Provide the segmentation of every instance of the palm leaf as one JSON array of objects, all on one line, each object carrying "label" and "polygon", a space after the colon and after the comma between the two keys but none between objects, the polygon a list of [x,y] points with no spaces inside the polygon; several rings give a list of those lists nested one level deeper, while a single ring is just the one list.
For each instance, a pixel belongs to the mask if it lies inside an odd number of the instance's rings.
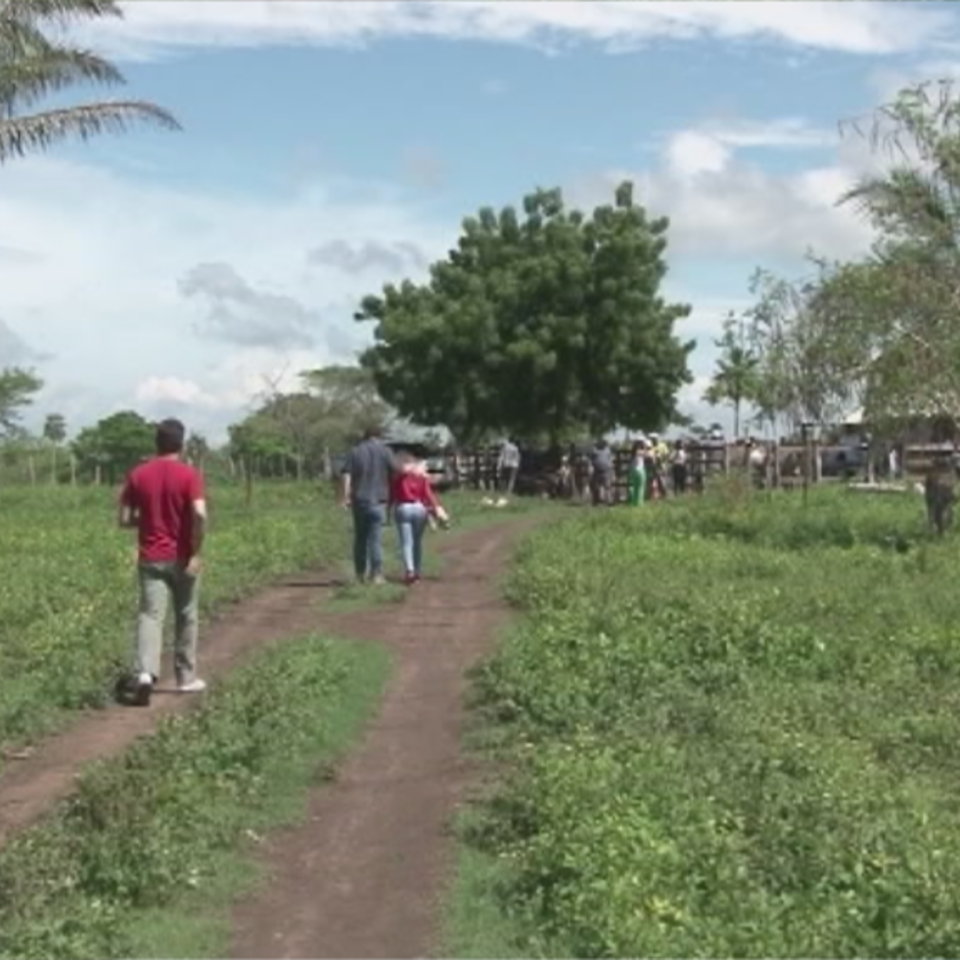
[{"label": "palm leaf", "polygon": [[151,103],[142,101],[109,101],[48,110],[33,114],[17,115],[25,107],[32,107],[47,96],[83,82],[104,85],[118,85],[125,82],[122,74],[112,63],[89,51],[76,49],[49,39],[42,28],[51,26],[65,28],[77,20],[124,16],[117,0],[0,0],[0,164],[33,150],[43,150],[55,142],[73,137],[84,139],[105,132],[124,132],[134,123],[149,123],[168,129],[180,129],[179,124],[169,112]]},{"label": "palm leaf", "polygon": [[123,12],[117,0],[0,0],[0,23],[17,22],[23,24],[34,24],[41,20],[51,21],[61,26],[82,18],[93,19],[108,17],[122,18]]},{"label": "palm leaf", "polygon": [[0,59],[0,116],[12,117],[16,107],[27,107],[58,91],[83,82],[105,85],[122,85],[125,81],[119,70],[108,61],[88,51],[51,46],[40,55],[20,58],[6,64]]},{"label": "palm leaf", "polygon": [[109,101],[46,111],[28,116],[0,119],[0,163],[33,150],[43,150],[55,142],[74,137],[86,140],[93,136],[108,132],[123,133],[135,122],[142,122],[173,130],[180,130],[180,125],[169,112],[151,103],[142,101]]}]

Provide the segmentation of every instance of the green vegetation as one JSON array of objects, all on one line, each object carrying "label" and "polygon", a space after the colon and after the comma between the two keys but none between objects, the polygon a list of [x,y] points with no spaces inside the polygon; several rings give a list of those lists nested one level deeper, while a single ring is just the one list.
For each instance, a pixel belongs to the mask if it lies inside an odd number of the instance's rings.
[{"label": "green vegetation", "polygon": [[[919,498],[876,499],[816,490],[806,510],[799,495],[737,497],[729,492],[641,511],[595,511],[539,531],[520,550],[508,593],[527,613],[475,679],[479,716],[506,772],[503,783],[470,820],[447,941],[461,955],[480,955],[497,943],[497,954],[580,956],[955,956],[960,949],[960,647],[955,640],[960,601],[955,585],[959,542],[930,543],[924,536]],[[482,929],[468,918],[486,916]]]},{"label": "green vegetation", "polygon": [[378,646],[308,637],[269,648],[214,687],[202,708],[163,722],[158,732],[120,758],[86,772],[71,799],[52,820],[21,834],[0,851],[0,958],[55,958],[182,956],[224,956],[227,949],[229,901],[254,875],[248,855],[251,845],[266,828],[297,819],[309,788],[322,778],[371,713],[387,673],[388,653]]},{"label": "green vegetation", "polygon": [[[116,527],[113,493],[105,490],[33,489],[0,489],[0,555],[4,556],[5,572],[0,585],[0,746],[47,731],[62,710],[102,704],[110,694],[117,671],[127,660],[136,611],[135,558],[133,535]],[[348,525],[326,488],[282,485],[260,487],[251,507],[245,507],[239,490],[225,486],[211,489],[211,532],[202,592],[205,615],[269,580],[312,563],[327,562],[344,551]]]},{"label": "green vegetation", "polygon": [[71,46],[63,42],[65,28],[81,26],[102,19],[123,17],[122,7],[114,0],[20,0],[0,5],[0,164],[30,152],[42,150],[54,143],[74,137],[84,140],[104,132],[123,132],[134,122],[143,122],[166,129],[179,129],[179,125],[170,113],[150,102],[113,100],[35,110],[39,103],[61,91],[83,84],[116,87],[125,83],[124,77],[114,64],[88,50]]},{"label": "green vegetation", "polygon": [[764,420],[829,422],[859,406],[875,430],[892,431],[897,423],[922,416],[956,422],[960,414],[960,382],[956,374],[960,357],[960,329],[955,321],[955,279],[960,262],[960,204],[960,102],[953,81],[907,86],[865,122],[859,120],[842,126],[856,135],[866,135],[877,161],[867,174],[837,201],[854,208],[876,232],[868,255],[848,263],[814,257],[804,279],[794,284],[761,271],[754,279],[755,307],[747,313],[748,344],[758,363],[746,398]]},{"label": "green vegetation", "polygon": [[561,190],[539,190],[524,199],[522,216],[511,206],[498,213],[488,207],[465,219],[457,248],[431,268],[429,284],[386,285],[381,296],[366,296],[356,319],[375,322],[375,344],[362,356],[363,365],[373,371],[380,394],[402,414],[423,423],[444,423],[464,443],[503,430],[531,442],[548,439],[555,444],[587,431],[595,435],[619,426],[647,429],[663,428],[674,416],[677,390],[690,379],[686,360],[694,345],[677,339],[675,324],[690,313],[689,305],[666,303],[658,294],[666,270],[667,218],[651,218],[634,200],[632,183],[624,182],[616,189],[614,201],[589,213],[565,208]]}]

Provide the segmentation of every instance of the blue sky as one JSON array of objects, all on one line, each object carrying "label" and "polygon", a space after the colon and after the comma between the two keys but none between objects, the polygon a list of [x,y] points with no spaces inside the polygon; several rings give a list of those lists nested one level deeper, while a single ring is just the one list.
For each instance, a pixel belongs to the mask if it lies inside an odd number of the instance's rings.
[{"label": "blue sky", "polygon": [[867,227],[834,200],[872,161],[863,143],[838,138],[836,121],[870,110],[912,79],[955,75],[960,65],[960,13],[948,3],[528,2],[346,3],[136,0],[123,21],[90,28],[80,39],[118,59],[129,81],[127,93],[171,108],[185,127],[178,135],[147,130],[58,148],[5,166],[0,194],[0,362],[32,362],[48,383],[34,413],[63,412],[74,429],[114,410],[132,406],[151,416],[173,413],[216,438],[267,389],[292,386],[303,368],[351,359],[368,336],[350,317],[356,299],[387,281],[422,276],[426,265],[454,244],[460,219],[480,206],[516,203],[535,186],[561,186],[570,202],[588,207],[608,200],[618,179],[632,178],[640,202],[672,219],[668,293],[694,305],[682,332],[699,338],[694,383],[682,396],[687,412],[714,419],[699,399],[715,357],[711,342],[727,309],[746,305],[748,278],[757,265],[796,275],[808,246],[833,257],[855,257],[871,240]]}]

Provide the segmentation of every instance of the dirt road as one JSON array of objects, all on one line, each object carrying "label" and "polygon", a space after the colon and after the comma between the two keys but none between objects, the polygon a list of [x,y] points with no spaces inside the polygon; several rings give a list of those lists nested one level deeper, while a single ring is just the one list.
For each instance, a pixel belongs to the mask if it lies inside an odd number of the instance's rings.
[{"label": "dirt road", "polygon": [[394,649],[395,667],[380,712],[361,743],[344,764],[335,782],[316,789],[304,824],[278,835],[267,846],[262,859],[271,879],[260,893],[236,907],[233,957],[420,957],[430,955],[438,925],[438,902],[443,893],[451,856],[450,819],[471,773],[459,753],[466,671],[490,646],[507,614],[499,598],[499,577],[519,528],[500,525],[464,534],[447,556],[442,579],[419,584],[401,607],[367,610],[330,625],[335,634],[384,642]]}]

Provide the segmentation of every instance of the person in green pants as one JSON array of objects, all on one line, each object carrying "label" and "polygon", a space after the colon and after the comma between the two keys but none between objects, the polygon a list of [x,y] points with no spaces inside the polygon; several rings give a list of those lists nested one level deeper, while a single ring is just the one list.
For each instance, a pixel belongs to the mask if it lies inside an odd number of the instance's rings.
[{"label": "person in green pants", "polygon": [[647,482],[645,463],[645,445],[642,441],[635,444],[633,451],[633,457],[628,475],[628,503],[634,506],[644,502]]}]

